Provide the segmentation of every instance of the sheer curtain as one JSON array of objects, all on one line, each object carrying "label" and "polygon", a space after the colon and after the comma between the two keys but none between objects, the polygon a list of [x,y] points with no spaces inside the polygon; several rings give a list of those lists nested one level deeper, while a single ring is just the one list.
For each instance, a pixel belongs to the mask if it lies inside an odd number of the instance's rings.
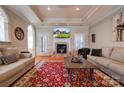
[{"label": "sheer curtain", "polygon": [[76,51],[77,50],[81,48],[85,47],[85,45],[84,34],[82,33],[76,33],[75,36],[75,45],[74,43],[75,47]]}]

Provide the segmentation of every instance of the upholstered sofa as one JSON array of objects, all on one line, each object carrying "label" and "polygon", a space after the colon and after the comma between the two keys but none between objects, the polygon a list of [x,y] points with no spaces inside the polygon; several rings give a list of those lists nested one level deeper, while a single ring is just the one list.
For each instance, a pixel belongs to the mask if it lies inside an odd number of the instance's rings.
[{"label": "upholstered sofa", "polygon": [[[9,86],[21,76],[34,66],[35,59],[32,57],[28,58],[20,58],[15,62],[13,62],[9,64],[0,64],[0,86],[2,87]],[[19,51],[15,48],[0,48],[0,57],[3,53],[4,57],[5,55],[9,55],[15,53],[19,58]]]},{"label": "upholstered sofa", "polygon": [[124,48],[120,47],[116,47],[112,48],[102,48],[102,57],[88,55],[88,56],[87,60],[92,63],[94,64],[101,70],[107,74],[120,82],[124,84]]}]

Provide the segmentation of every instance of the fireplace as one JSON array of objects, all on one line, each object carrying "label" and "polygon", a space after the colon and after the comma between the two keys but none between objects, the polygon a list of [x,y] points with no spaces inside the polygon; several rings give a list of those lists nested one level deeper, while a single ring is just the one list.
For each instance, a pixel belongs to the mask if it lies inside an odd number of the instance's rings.
[{"label": "fireplace", "polygon": [[57,54],[63,54],[67,53],[67,44],[57,44]]}]

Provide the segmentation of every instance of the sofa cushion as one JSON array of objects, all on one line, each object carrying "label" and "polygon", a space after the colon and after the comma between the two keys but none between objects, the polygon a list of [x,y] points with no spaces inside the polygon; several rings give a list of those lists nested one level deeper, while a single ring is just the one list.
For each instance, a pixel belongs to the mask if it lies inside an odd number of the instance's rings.
[{"label": "sofa cushion", "polygon": [[95,56],[88,55],[87,58],[93,61],[97,60],[95,59],[99,57]]},{"label": "sofa cushion", "polygon": [[0,82],[5,82],[3,81],[12,77],[12,76],[18,73],[22,70],[24,69],[25,65],[25,63],[23,62],[18,62],[17,60],[17,62],[7,65],[0,65]]},{"label": "sofa cushion", "polygon": [[114,48],[110,57],[110,58],[124,63],[124,48],[120,48],[122,47],[118,48]]},{"label": "sofa cushion", "polygon": [[103,48],[102,49],[102,55],[105,57],[109,58],[112,52],[112,49],[114,48],[109,48],[105,47]]},{"label": "sofa cushion", "polygon": [[94,56],[100,56],[101,58],[102,54],[102,49],[92,49],[92,51],[91,55]]},{"label": "sofa cushion", "polygon": [[35,58],[25,58],[18,61],[19,62],[24,62],[25,66],[27,66],[33,63],[35,64]]},{"label": "sofa cushion", "polygon": [[6,47],[8,48],[4,48],[3,47],[2,52],[4,56],[14,55],[14,53],[19,60],[19,51],[17,47]]},{"label": "sofa cushion", "polygon": [[110,69],[115,72],[119,74],[124,76],[124,64],[123,63],[115,62],[117,63],[113,63],[109,65],[109,69]]},{"label": "sofa cushion", "polygon": [[4,56],[2,56],[0,57],[3,64],[8,64],[18,61],[18,58],[17,60],[15,53],[14,55]]},{"label": "sofa cushion", "polygon": [[108,68],[109,65],[113,63],[116,63],[117,61],[107,58],[103,57],[100,57],[96,59],[96,63],[97,63],[103,66]]}]

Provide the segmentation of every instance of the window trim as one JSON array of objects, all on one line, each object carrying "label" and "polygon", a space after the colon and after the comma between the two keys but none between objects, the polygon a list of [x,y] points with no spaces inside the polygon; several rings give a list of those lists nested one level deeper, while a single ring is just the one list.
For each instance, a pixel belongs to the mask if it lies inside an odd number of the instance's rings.
[{"label": "window trim", "polygon": [[12,42],[8,41],[0,41],[0,44],[10,44]]},{"label": "window trim", "polygon": [[5,26],[4,30],[5,34],[8,34],[6,35],[5,36],[5,40],[4,41],[0,41],[0,44],[6,44],[11,43],[11,36],[9,36],[9,28],[10,28],[8,15],[7,14],[5,10],[1,5],[0,7],[2,14],[3,16],[4,14],[4,26]]}]

